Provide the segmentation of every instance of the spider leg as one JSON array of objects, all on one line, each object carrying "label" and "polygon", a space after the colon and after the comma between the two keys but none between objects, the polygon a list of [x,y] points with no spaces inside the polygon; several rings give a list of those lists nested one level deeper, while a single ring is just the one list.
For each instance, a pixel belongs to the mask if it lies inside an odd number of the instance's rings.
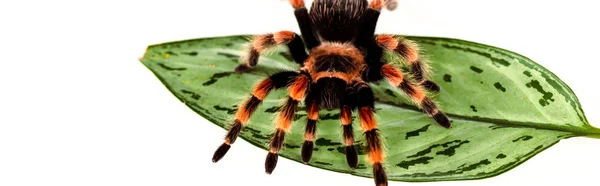
[{"label": "spider leg", "polygon": [[361,25],[359,29],[358,35],[355,41],[355,45],[365,47],[373,44],[372,38],[374,37],[375,31],[382,7],[385,5],[385,0],[372,0],[369,5],[369,6],[363,15]]},{"label": "spider leg", "polygon": [[284,142],[285,134],[290,131],[296,110],[298,105],[305,97],[311,81],[310,74],[303,72],[297,76],[290,85],[288,91],[289,97],[286,102],[280,110],[277,118],[275,121],[276,131],[270,142],[269,146],[270,150],[265,161],[265,167],[266,173],[271,174],[275,168],[277,163],[278,154]]},{"label": "spider leg", "polygon": [[312,21],[309,15],[307,8],[305,7],[304,0],[290,0],[291,5],[292,5],[295,10],[294,13],[301,31],[302,37],[303,37],[309,51],[313,48],[320,45],[320,42],[317,37],[313,31],[312,25]]},{"label": "spider leg", "polygon": [[353,87],[347,87],[347,94],[342,104],[340,111],[340,119],[343,129],[343,136],[344,142],[346,146],[345,151],[346,159],[349,166],[354,169],[357,167],[358,161],[358,155],[354,143],[355,139],[354,138],[352,122],[352,110],[355,109],[355,106],[358,99],[357,94]]},{"label": "spider leg", "polygon": [[381,73],[387,80],[391,85],[397,87],[401,89],[416,103],[420,106],[425,113],[429,115],[439,124],[444,127],[449,128],[451,127],[451,123],[448,117],[441,111],[438,108],[434,102],[426,96],[426,92],[416,85],[404,78],[404,76],[400,70],[395,68],[388,64],[384,64],[381,69]]},{"label": "spider leg", "polygon": [[397,5],[397,1],[387,0],[371,0],[369,7],[363,16],[362,25],[360,28],[359,35],[354,43],[358,46],[364,47],[368,50],[366,60],[369,65],[380,63],[380,60],[383,55],[383,51],[384,49],[395,52],[405,58],[411,66],[412,72],[416,81],[417,81],[430,91],[435,92],[439,92],[440,88],[437,84],[427,79],[428,65],[420,59],[418,47],[414,42],[403,38],[398,39],[385,35],[378,35],[375,40],[373,40],[376,26],[382,7],[386,6],[390,9],[394,9]]},{"label": "spider leg", "polygon": [[368,153],[367,158],[367,162],[373,166],[373,171],[374,179],[376,186],[387,186],[387,177],[382,165],[385,158],[385,154],[383,146],[381,141],[379,137],[377,126],[377,122],[374,116],[374,97],[373,93],[371,89],[366,83],[361,81],[354,86],[358,96],[358,101],[357,103],[360,122],[360,126],[366,138],[367,147]]},{"label": "spider leg", "polygon": [[427,63],[423,62],[419,55],[419,49],[417,44],[407,39],[400,37],[401,38],[396,38],[390,35],[377,35],[375,38],[377,45],[387,51],[389,51],[399,55],[404,58],[411,68],[411,72],[414,78],[417,82],[421,84],[427,89],[434,92],[439,92],[440,88],[437,84],[427,79],[429,67]]},{"label": "spider leg", "polygon": [[286,44],[292,57],[294,61],[302,66],[304,62],[308,57],[308,54],[306,53],[304,44],[300,36],[293,32],[289,31],[281,31],[279,32],[254,36],[251,42],[249,52],[242,60],[243,63],[236,67],[235,70],[237,72],[244,72],[249,70],[253,68],[257,65],[260,53],[271,47],[282,44]]},{"label": "spider leg", "polygon": [[313,91],[308,93],[305,103],[307,110],[307,123],[304,136],[305,140],[302,147],[301,151],[301,155],[302,159],[305,164],[309,162],[312,156],[314,145],[314,141],[316,134],[316,124],[319,118],[319,103],[317,102],[318,98],[318,91]]},{"label": "spider leg", "polygon": [[262,102],[271,90],[276,89],[282,88],[287,86],[289,81],[299,75],[295,72],[280,72],[269,77],[258,84],[253,91],[252,97],[241,103],[241,104],[235,115],[235,120],[233,126],[229,130],[225,137],[225,141],[216,151],[213,156],[212,161],[217,163],[226,154],[232,144],[234,143],[242,128],[248,123],[249,119],[256,109]]}]

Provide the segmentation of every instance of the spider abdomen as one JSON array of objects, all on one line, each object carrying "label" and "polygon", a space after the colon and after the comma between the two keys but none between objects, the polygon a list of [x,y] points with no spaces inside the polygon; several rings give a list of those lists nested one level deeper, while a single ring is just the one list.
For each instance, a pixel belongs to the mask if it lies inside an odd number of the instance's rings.
[{"label": "spider abdomen", "polygon": [[358,28],[360,25],[361,18],[368,7],[368,3],[367,0],[315,0],[312,5],[310,15],[318,34],[323,40],[330,41],[346,42],[354,40],[358,32]]}]

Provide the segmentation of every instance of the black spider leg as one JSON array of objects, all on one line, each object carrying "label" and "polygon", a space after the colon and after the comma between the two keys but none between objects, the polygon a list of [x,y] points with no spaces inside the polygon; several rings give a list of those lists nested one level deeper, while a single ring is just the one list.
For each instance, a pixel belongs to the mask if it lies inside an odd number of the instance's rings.
[{"label": "black spider leg", "polygon": [[259,58],[260,54],[269,48],[279,45],[286,44],[293,59],[297,63],[301,66],[303,66],[304,62],[308,57],[308,55],[306,52],[304,44],[301,37],[295,33],[290,31],[282,31],[278,32],[261,35],[257,35],[252,38],[249,49],[248,54],[242,58],[242,64],[241,64],[235,68],[235,72],[244,72],[253,69],[257,65]]},{"label": "black spider leg", "polygon": [[288,87],[288,98],[284,105],[280,109],[277,117],[275,120],[275,126],[276,130],[269,144],[269,152],[265,161],[265,169],[266,173],[271,174],[275,168],[278,160],[278,155],[284,143],[285,134],[290,132],[293,124],[294,120],[295,113],[300,102],[301,101],[305,100],[310,85],[312,80],[309,73],[303,71],[299,73],[293,81]]},{"label": "black spider leg", "polygon": [[381,75],[380,70],[384,63],[381,60],[384,52],[383,48],[379,47],[374,39],[375,35],[375,31],[380,13],[381,10],[377,10],[371,6],[369,6],[362,17],[361,25],[359,29],[359,34],[355,41],[356,46],[363,49],[367,51],[365,57],[365,61],[367,64],[367,68],[363,72],[362,79],[367,82],[376,82],[382,80],[385,78]]},{"label": "black spider leg", "polygon": [[[356,46],[369,49],[371,45],[376,45],[375,41],[373,40],[379,16],[380,16],[380,12],[381,10],[376,9],[371,6],[369,6],[363,15],[359,29],[358,36],[356,37],[355,44]],[[370,52],[370,50],[369,51],[367,55],[367,59]],[[373,56],[374,59],[377,56]],[[368,60],[367,63],[369,62]]]},{"label": "black spider leg", "polygon": [[250,118],[254,112],[266,97],[272,90],[288,87],[289,83],[296,77],[299,76],[297,72],[287,71],[274,74],[259,83],[255,88],[252,93],[251,97],[245,101],[241,103],[235,115],[235,119],[232,126],[226,134],[224,143],[216,150],[213,156],[212,161],[217,162],[224,157],[227,152],[235,141],[245,125],[247,124]]},{"label": "black spider leg", "polygon": [[353,86],[356,92],[358,100],[355,103],[357,107],[360,122],[360,126],[366,139],[367,162],[372,165],[374,181],[376,186],[388,186],[387,177],[383,165],[385,157],[385,149],[383,148],[383,144],[377,128],[378,124],[374,115],[374,97],[373,92],[369,85],[363,81],[357,81]]},{"label": "black spider leg", "polygon": [[291,1],[292,5],[295,9],[294,13],[301,31],[301,34],[305,44],[309,51],[313,49],[315,47],[320,45],[320,42],[317,37],[315,33],[315,31],[312,27],[313,22],[309,15],[308,11],[304,4],[304,0],[293,0]]},{"label": "black spider leg", "polygon": [[343,101],[342,100],[342,105],[340,109],[340,121],[342,125],[343,131],[343,137],[345,145],[345,153],[347,162],[350,168],[355,169],[358,163],[358,155],[354,143],[355,140],[353,132],[353,123],[352,112],[356,109],[358,101],[358,94],[355,89],[351,83],[346,90],[346,95]]},{"label": "black spider leg", "polygon": [[307,164],[311,159],[314,147],[314,141],[316,138],[316,127],[319,117],[319,103],[320,89],[315,89],[314,84],[312,84],[308,94],[304,102],[305,102],[307,115],[307,122],[305,130],[304,141],[301,151],[301,156],[304,163]]},{"label": "black spider leg", "polygon": [[425,60],[421,57],[419,53],[419,49],[418,45],[414,42],[402,37],[397,37],[390,35],[376,35],[374,40],[377,44],[377,46],[386,51],[402,57],[405,63],[409,65],[411,69],[412,79],[416,81],[417,83],[422,85],[428,90],[434,92],[440,92],[440,87],[428,78],[429,67]]},{"label": "black spider leg", "polygon": [[[381,2],[381,0],[373,0],[369,7],[363,15],[358,37],[355,42],[355,45],[359,47],[367,50],[365,60],[369,66],[363,77],[367,77],[364,81],[371,82],[380,80],[384,78],[377,75],[378,71],[382,65],[381,59],[384,53],[384,50],[375,38],[375,31],[381,11],[381,4],[375,3],[373,2],[377,1]],[[424,78],[424,71],[420,58],[419,61],[411,62],[411,71],[414,76],[415,80],[428,90],[434,92],[439,92],[440,88],[438,85],[431,81]],[[402,40],[399,40],[400,44],[395,44],[398,46],[388,50],[393,51],[405,57],[408,50],[414,50],[412,47]]]},{"label": "black spider leg", "polygon": [[[369,44],[367,48],[367,53],[365,60],[368,65],[367,69],[363,73],[363,79],[368,82],[376,82],[382,80],[383,78],[379,71],[385,63],[381,61],[384,53],[384,49],[378,45],[373,38],[373,44]],[[420,62],[415,62],[410,65],[411,67],[411,73],[415,81],[429,91],[434,92],[439,92],[440,88],[437,84],[430,80],[425,79],[422,65],[425,65]]]}]

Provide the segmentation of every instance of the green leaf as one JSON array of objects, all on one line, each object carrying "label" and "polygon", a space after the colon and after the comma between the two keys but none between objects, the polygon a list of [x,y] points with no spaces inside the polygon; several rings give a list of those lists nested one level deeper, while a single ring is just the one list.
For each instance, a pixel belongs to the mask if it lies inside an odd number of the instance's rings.
[{"label": "green leaf", "polygon": [[[442,87],[442,91],[434,98],[453,121],[452,129],[444,129],[427,117],[396,90],[385,83],[372,84],[378,100],[376,106],[381,134],[385,139],[387,152],[386,167],[389,179],[400,181],[432,181],[477,179],[494,176],[509,170],[563,139],[576,136],[600,137],[600,130],[589,125],[575,95],[566,84],[549,71],[527,58],[515,53],[494,47],[455,39],[420,37],[407,37],[418,43],[426,51],[434,73],[432,79]],[[249,73],[237,74],[232,72],[240,56],[244,54],[242,47],[247,41],[247,36],[233,36],[231,37],[209,38],[161,44],[150,46],[141,61],[156,75],[175,96],[196,112],[220,127],[227,128],[239,102],[251,92],[254,83],[281,69],[298,69],[297,65],[291,62],[284,48],[268,56],[262,56],[257,68]],[[372,177],[371,167],[365,163],[363,151],[359,152],[359,167],[353,171],[347,166],[341,139],[341,130],[338,111],[321,112],[315,151],[309,165],[329,170],[367,177]],[[240,135],[243,139],[265,150],[273,129],[272,118],[286,92],[281,89],[269,95]],[[303,141],[303,130],[306,120],[306,114],[301,108],[291,134],[286,136],[285,146],[280,155],[300,163],[300,148]],[[214,139],[215,149],[223,139]],[[358,137],[361,133],[357,128],[355,132]],[[227,154],[234,157],[241,154]],[[214,149],[207,149],[211,154]]]}]

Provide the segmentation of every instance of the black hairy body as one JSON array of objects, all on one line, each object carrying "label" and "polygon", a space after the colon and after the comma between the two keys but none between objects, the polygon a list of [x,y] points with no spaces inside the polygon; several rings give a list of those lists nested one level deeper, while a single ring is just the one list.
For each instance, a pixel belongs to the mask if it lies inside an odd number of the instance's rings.
[{"label": "black hairy body", "polygon": [[[248,55],[235,70],[242,73],[253,69],[258,63],[260,53],[270,47],[277,45],[286,45],[293,59],[301,68],[296,71],[287,71],[274,74],[259,83],[252,92],[252,96],[241,104],[235,116],[235,122],[226,136],[225,141],[214,154],[213,161],[217,162],[223,157],[235,140],[244,125],[248,123],[250,117],[272,89],[288,88],[288,97],[282,106],[275,121],[275,129],[269,148],[269,152],[265,161],[265,171],[270,174],[275,168],[279,152],[284,142],[285,134],[290,131],[294,116],[300,103],[304,102],[307,114],[305,141],[302,147],[302,160],[306,163],[310,162],[318,128],[319,110],[340,109],[341,133],[344,139],[346,157],[349,167],[357,168],[357,151],[354,146],[353,121],[352,113],[357,113],[359,120],[359,125],[365,137],[365,148],[367,152],[367,160],[373,167],[375,184],[379,186],[387,185],[387,179],[384,169],[385,151],[379,136],[379,132],[374,114],[375,98],[369,84],[385,80],[406,94],[428,115],[443,127],[449,128],[451,124],[448,118],[427,95],[427,91],[436,92],[441,90],[435,83],[429,80],[427,64],[420,59],[418,47],[412,41],[387,35],[375,35],[374,31],[382,8],[386,2],[381,0],[314,0],[310,11],[305,7],[303,0],[290,0],[303,37],[293,32],[285,31],[255,36],[252,40]],[[411,79],[404,75],[402,71],[388,64],[382,57],[385,52],[400,56],[411,68]]]}]

